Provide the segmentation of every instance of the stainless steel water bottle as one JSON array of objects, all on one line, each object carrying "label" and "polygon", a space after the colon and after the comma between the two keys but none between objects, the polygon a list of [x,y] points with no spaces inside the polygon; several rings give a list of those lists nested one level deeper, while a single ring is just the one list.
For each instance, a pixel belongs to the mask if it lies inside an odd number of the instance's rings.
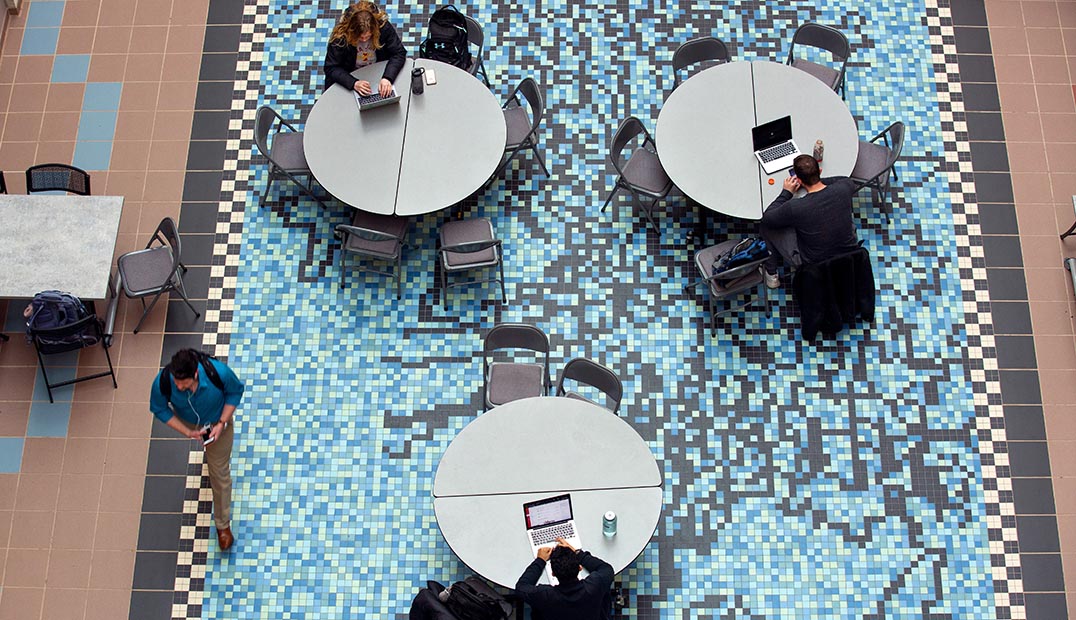
[{"label": "stainless steel water bottle", "polygon": [[823,141],[820,139],[816,140],[813,151],[813,156],[816,161],[820,163],[823,161],[824,151],[824,146]]}]

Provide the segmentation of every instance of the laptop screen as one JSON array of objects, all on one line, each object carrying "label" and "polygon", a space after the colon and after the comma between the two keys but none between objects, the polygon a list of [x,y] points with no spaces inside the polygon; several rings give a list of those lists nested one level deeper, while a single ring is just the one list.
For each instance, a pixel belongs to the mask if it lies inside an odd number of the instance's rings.
[{"label": "laptop screen", "polygon": [[569,494],[543,500],[524,504],[524,510],[527,530],[570,520],[573,518]]},{"label": "laptop screen", "polygon": [[792,139],[791,116],[786,116],[753,128],[752,133],[754,150],[759,151]]}]

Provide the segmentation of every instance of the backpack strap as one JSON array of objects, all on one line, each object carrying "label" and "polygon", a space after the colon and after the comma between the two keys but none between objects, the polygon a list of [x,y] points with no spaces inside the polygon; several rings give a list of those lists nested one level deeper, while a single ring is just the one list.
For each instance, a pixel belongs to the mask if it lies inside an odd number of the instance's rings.
[{"label": "backpack strap", "polygon": [[[206,377],[219,390],[224,391],[224,383],[212,362],[215,357],[194,349],[199,364],[203,369]],[[159,375],[158,387],[162,395],[169,401],[172,391],[171,369],[169,364],[164,367]]]}]

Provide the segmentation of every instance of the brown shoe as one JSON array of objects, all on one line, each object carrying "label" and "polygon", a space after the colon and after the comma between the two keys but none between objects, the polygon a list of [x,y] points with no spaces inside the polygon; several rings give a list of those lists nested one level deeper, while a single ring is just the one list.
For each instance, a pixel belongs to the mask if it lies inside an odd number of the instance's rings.
[{"label": "brown shoe", "polygon": [[235,540],[230,529],[231,528],[217,529],[218,544],[222,552],[229,550]]}]

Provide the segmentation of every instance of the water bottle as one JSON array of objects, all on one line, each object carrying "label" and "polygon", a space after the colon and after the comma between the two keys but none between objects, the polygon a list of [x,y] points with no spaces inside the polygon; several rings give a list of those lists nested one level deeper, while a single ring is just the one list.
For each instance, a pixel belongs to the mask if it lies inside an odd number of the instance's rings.
[{"label": "water bottle", "polygon": [[813,151],[813,156],[815,160],[820,164],[823,160],[824,150],[824,146],[823,141],[820,139],[816,140]]},{"label": "water bottle", "polygon": [[603,526],[602,530],[605,537],[612,537],[616,535],[617,531],[617,517],[614,511],[607,511],[603,517]]},{"label": "water bottle", "polygon": [[411,89],[413,94],[420,95],[424,93],[424,68],[414,68],[411,74]]}]

